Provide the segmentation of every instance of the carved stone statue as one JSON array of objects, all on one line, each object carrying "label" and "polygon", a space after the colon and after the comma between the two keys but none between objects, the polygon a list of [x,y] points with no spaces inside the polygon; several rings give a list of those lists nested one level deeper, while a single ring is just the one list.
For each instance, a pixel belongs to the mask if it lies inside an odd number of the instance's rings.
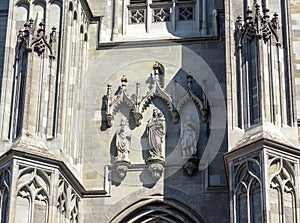
[{"label": "carved stone statue", "polygon": [[130,162],[129,155],[130,146],[131,140],[131,134],[129,128],[125,126],[125,122],[122,118],[120,125],[120,126],[116,133],[116,142],[117,154],[116,161],[121,161]]},{"label": "carved stone statue", "polygon": [[162,153],[162,146],[165,133],[165,128],[163,114],[156,109],[153,109],[153,113],[152,117],[148,121],[147,127],[146,127],[150,146],[149,151],[150,156],[147,160],[156,159],[164,160]]},{"label": "carved stone statue", "polygon": [[188,115],[186,121],[183,125],[181,129],[181,136],[180,141],[183,155],[183,159],[187,159],[193,155],[195,155],[197,151],[197,137],[199,130],[199,128],[193,123],[191,115]]}]

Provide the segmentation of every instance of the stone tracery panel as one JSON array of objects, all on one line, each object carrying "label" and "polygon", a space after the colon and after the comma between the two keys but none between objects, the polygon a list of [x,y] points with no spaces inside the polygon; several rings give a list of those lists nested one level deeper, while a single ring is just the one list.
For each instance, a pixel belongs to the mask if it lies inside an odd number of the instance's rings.
[{"label": "stone tracery panel", "polygon": [[49,208],[50,191],[51,173],[46,171],[41,170],[31,167],[20,166],[17,187],[16,210],[16,222],[24,222],[25,218],[27,222],[48,222]]},{"label": "stone tracery panel", "polygon": [[[249,222],[249,217],[251,220],[251,222],[258,222],[256,223],[262,222],[262,207],[260,202],[262,198],[262,190],[261,167],[260,160],[259,156],[254,158],[248,159],[246,161],[236,165],[235,169],[234,180],[234,205],[236,212],[234,218],[235,218],[234,222],[238,222],[242,223],[245,222]],[[247,214],[250,213],[250,216]]]},{"label": "stone tracery panel", "polygon": [[271,210],[270,211],[270,222],[290,222],[292,223],[297,222],[296,205],[296,193],[295,170],[295,164],[289,161],[279,157],[275,157],[270,155],[268,158],[268,163],[269,189],[270,187],[269,193]]},{"label": "stone tracery panel", "polygon": [[9,209],[9,205],[10,197],[9,199],[11,188],[11,170],[9,166],[7,167],[2,167],[2,170],[0,174],[0,216],[0,221],[1,223],[5,223],[8,222]]},{"label": "stone tracery panel", "polygon": [[62,221],[66,218],[67,204],[67,197],[68,193],[67,188],[67,184],[63,178],[61,176],[59,179],[58,188],[57,205],[57,211],[58,209],[57,218],[57,222],[64,222]]},{"label": "stone tracery panel", "polygon": [[78,223],[79,208],[78,204],[79,202],[79,198],[77,194],[73,191],[71,191],[70,202],[70,216],[69,214],[70,223]]}]

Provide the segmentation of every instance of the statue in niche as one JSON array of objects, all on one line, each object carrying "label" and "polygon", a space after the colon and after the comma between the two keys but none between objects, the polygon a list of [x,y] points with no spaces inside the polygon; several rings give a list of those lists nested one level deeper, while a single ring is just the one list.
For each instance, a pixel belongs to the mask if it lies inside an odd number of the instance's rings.
[{"label": "statue in niche", "polygon": [[149,150],[150,157],[147,159],[150,160],[156,159],[163,160],[164,160],[162,153],[162,146],[165,133],[164,118],[162,113],[156,109],[153,109],[153,111],[152,118],[149,119],[146,128],[150,147]]},{"label": "statue in niche", "polygon": [[183,155],[183,159],[187,159],[196,154],[197,150],[197,137],[199,130],[199,128],[193,123],[192,116],[190,115],[188,115],[186,120],[181,129],[181,134],[180,141]]},{"label": "statue in niche", "polygon": [[124,120],[122,118],[120,125],[120,126],[116,133],[116,143],[117,153],[116,162],[121,161],[129,162],[130,164],[129,154],[131,139],[131,133],[129,129],[126,125]]}]

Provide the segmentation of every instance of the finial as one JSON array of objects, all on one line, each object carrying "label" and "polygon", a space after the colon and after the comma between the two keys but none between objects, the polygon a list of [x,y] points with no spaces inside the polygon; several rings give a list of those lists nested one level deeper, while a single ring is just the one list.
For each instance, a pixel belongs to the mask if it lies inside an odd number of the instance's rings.
[{"label": "finial", "polygon": [[111,89],[112,85],[110,83],[108,84],[107,85],[107,95],[110,99],[111,93]]},{"label": "finial", "polygon": [[123,90],[126,90],[126,86],[128,81],[127,80],[125,73],[121,79],[121,86]]},{"label": "finial", "polygon": [[192,75],[187,75],[187,82],[188,90],[191,90],[192,83],[193,79]]},{"label": "finial", "polygon": [[138,104],[140,99],[140,83],[137,82],[136,85],[136,104]]}]

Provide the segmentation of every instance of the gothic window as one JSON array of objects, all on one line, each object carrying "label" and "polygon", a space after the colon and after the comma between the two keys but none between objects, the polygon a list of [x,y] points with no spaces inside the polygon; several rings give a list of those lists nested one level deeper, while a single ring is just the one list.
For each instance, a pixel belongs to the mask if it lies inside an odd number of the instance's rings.
[{"label": "gothic window", "polygon": [[130,20],[130,24],[135,24],[144,23],[145,21],[145,9],[134,9],[130,10],[130,17],[129,15]]},{"label": "gothic window", "polygon": [[[180,21],[184,21],[193,20],[195,16],[194,17],[195,11],[195,1],[173,0],[130,0],[128,7],[128,24],[143,24],[150,20],[152,23],[167,22],[172,21],[173,18],[175,18],[175,22]],[[176,14],[178,15],[175,17],[171,16]]]},{"label": "gothic window", "polygon": [[145,23],[146,6],[146,0],[130,0],[130,5],[128,6],[129,12],[129,24],[136,24]]},{"label": "gothic window", "polygon": [[170,21],[171,19],[172,5],[172,1],[170,0],[153,0],[151,5],[152,13],[152,22],[154,23],[159,22],[163,22]]},{"label": "gothic window", "polygon": [[[130,40],[135,41],[138,39],[144,40],[149,38],[149,34],[155,38],[155,39],[168,38],[175,36],[182,38],[193,37],[197,37],[211,35],[217,35],[217,12],[215,8],[213,11],[213,5],[209,4],[209,0],[124,0],[122,19],[123,24],[119,24],[119,20],[116,18],[120,17],[120,12],[113,9],[114,15],[114,19],[111,27],[113,32],[110,41]],[[100,39],[100,42],[104,42],[108,41],[107,34],[103,34]],[[208,21],[209,16],[213,16],[213,21]],[[107,26],[100,29],[111,29]],[[124,39],[119,37],[123,34]],[[119,2],[115,0],[115,4],[118,3]]]},{"label": "gothic window", "polygon": [[169,8],[154,8],[153,11],[153,22],[161,22],[170,21],[170,17],[171,9]]},{"label": "gothic window", "polygon": [[194,9],[191,5],[190,7],[186,6],[188,7],[179,7],[178,9],[179,13],[178,18],[179,16],[178,20],[182,21],[189,20],[193,20],[194,16]]}]

